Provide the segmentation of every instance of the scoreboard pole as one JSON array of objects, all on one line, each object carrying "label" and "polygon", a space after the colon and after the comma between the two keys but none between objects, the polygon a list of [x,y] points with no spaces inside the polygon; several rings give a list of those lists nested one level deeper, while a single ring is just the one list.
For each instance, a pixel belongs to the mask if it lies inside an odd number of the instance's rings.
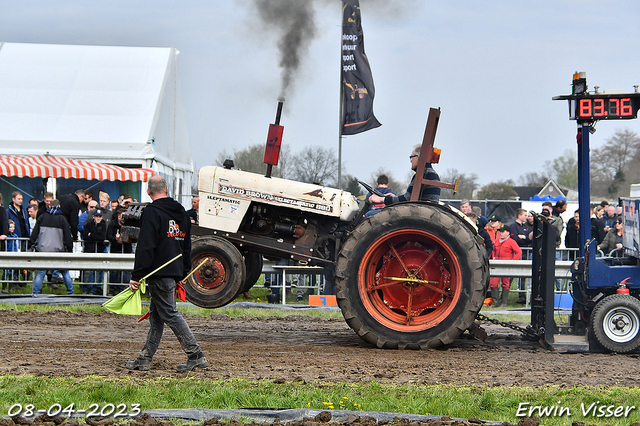
[{"label": "scoreboard pole", "polygon": [[590,197],[590,176],[589,147],[590,123],[589,122],[579,123],[577,133],[577,163],[578,167],[579,209],[579,239],[580,243],[579,248],[580,257],[584,257],[586,244],[591,238],[591,223],[590,210],[591,206]]}]

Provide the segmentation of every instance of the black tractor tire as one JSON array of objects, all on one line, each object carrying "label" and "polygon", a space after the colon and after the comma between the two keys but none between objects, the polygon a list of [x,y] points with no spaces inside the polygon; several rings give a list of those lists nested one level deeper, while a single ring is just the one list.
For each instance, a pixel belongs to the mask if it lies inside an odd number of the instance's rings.
[{"label": "black tractor tire", "polygon": [[246,272],[245,280],[243,286],[238,294],[244,293],[250,290],[257,282],[259,278],[262,273],[263,263],[263,259],[262,255],[254,252],[244,252],[243,254]]},{"label": "black tractor tire", "polygon": [[621,353],[628,353],[640,348],[640,301],[635,297],[628,294],[614,294],[606,297],[597,303],[590,316],[590,327],[597,342],[604,348],[612,352]]},{"label": "black tractor tire", "polygon": [[207,261],[185,282],[186,299],[197,306],[205,308],[218,308],[231,302],[241,289],[245,279],[245,268],[242,255],[235,246],[223,238],[213,236],[196,239],[192,244],[191,259],[192,270],[205,260]]},{"label": "black tractor tire", "polygon": [[475,228],[468,220],[444,205],[432,203],[403,203],[388,207],[364,220],[346,239],[337,259],[336,277],[337,301],[348,324],[362,339],[380,348],[425,349],[449,344],[472,325],[483,304],[489,267],[487,255]]}]

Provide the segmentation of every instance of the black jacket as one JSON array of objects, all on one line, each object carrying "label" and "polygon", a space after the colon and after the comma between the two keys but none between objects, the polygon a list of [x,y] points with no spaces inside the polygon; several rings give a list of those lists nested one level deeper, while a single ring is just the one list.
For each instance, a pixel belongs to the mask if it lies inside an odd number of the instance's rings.
[{"label": "black jacket", "polygon": [[68,222],[62,213],[57,209],[56,213],[52,214],[47,211],[37,221],[31,234],[30,243],[32,245],[36,244],[37,251],[46,252],[71,252],[73,247],[73,241],[70,232]]},{"label": "black jacket", "polygon": [[[529,239],[529,235],[532,230],[527,222],[521,224],[515,221],[509,226],[511,238],[515,240],[519,247],[529,247],[532,245],[532,241]],[[525,237],[524,239],[519,237],[520,235],[524,235]]]},{"label": "black jacket", "polygon": [[193,220],[193,223],[198,224],[198,214],[199,214],[198,210],[196,210],[192,208],[192,209],[187,210],[187,212],[186,212],[190,219]]},{"label": "black jacket", "polygon": [[84,247],[84,252],[89,253],[102,253],[104,248],[104,240],[106,240],[107,225],[103,218],[103,220],[99,224],[92,220],[85,223],[83,240],[85,240]]},{"label": "black jacket", "polygon": [[605,215],[599,219],[595,218],[592,218],[592,238],[595,238],[598,242],[598,244],[602,243],[606,234],[604,230],[605,224]]},{"label": "black jacket", "polygon": [[490,259],[493,251],[493,243],[488,232],[485,228],[478,226],[478,235],[482,237],[484,241],[484,245],[487,252],[487,257]]},{"label": "black jacket", "polygon": [[565,248],[579,248],[580,244],[579,239],[579,228],[576,226],[576,222],[574,218],[571,218],[567,223],[565,238]]},{"label": "black jacket", "polygon": [[107,227],[107,234],[106,236],[110,243],[110,253],[132,253],[132,243],[123,243],[119,242],[117,236],[120,232],[121,226],[118,221],[116,216],[114,220],[110,221]]},{"label": "black jacket", "polygon": [[143,209],[140,221],[140,231],[136,250],[134,268],[132,274],[132,279],[138,281],[179,254],[183,257],[171,263],[152,276],[156,278],[173,278],[181,281],[189,271],[191,266],[191,241],[190,236],[191,224],[190,219],[181,204],[169,197],[157,199]]},{"label": "black jacket", "polygon": [[75,193],[71,194],[64,195],[59,198],[60,204],[60,208],[63,214],[67,220],[70,226],[72,236],[74,240],[78,240],[78,231],[80,203],[77,195]]},{"label": "black jacket", "polygon": [[15,225],[15,233],[20,237],[25,237],[25,238],[30,236],[30,231],[29,216],[23,204],[18,212],[18,210],[15,205],[11,202],[8,207],[6,211],[8,218],[14,221]]},{"label": "black jacket", "polygon": [[[7,235],[9,230],[8,216],[6,210],[3,206],[0,205],[0,233],[3,235]],[[1,241],[0,244],[0,251],[5,251],[5,241]]]}]

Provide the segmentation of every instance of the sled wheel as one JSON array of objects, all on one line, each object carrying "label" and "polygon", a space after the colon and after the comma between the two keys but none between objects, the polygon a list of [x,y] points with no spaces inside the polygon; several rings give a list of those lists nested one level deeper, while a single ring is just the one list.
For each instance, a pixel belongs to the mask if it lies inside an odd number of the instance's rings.
[{"label": "sled wheel", "polygon": [[192,269],[196,267],[203,261],[207,260],[187,281],[185,285],[186,296],[189,301],[197,306],[205,308],[215,308],[223,306],[231,302],[236,296],[244,284],[245,270],[242,256],[234,245],[223,239],[216,237],[206,237],[194,241],[192,245],[191,260]]},{"label": "sled wheel", "polygon": [[483,304],[488,264],[484,247],[477,241],[475,231],[447,207],[425,203],[391,206],[371,216],[358,226],[346,240],[337,262],[336,281],[338,303],[348,324],[366,341],[382,348],[405,348],[416,349],[434,347],[450,343],[471,326]]},{"label": "sled wheel", "polygon": [[239,293],[238,294],[244,293],[250,290],[257,282],[259,278],[262,273],[263,261],[262,255],[252,252],[245,252],[243,254],[246,272],[246,275],[244,283]]},{"label": "sled wheel", "polygon": [[640,301],[636,298],[630,295],[624,294],[614,294],[606,297],[599,302],[595,307],[591,315],[591,328],[595,337],[597,342],[603,347],[613,352],[622,353],[628,353],[640,347]]}]

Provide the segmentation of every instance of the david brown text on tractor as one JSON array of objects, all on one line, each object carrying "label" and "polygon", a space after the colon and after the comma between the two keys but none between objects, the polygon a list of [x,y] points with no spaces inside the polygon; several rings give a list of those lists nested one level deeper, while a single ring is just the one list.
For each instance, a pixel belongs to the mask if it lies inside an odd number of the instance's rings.
[{"label": "david brown text on tractor", "polygon": [[[280,103],[275,124],[271,125],[265,153],[266,175],[235,170],[228,161],[225,167],[202,167],[199,172],[200,222],[193,230],[192,265],[207,261],[185,284],[188,301],[200,307],[215,308],[229,303],[239,294],[251,288],[261,274],[263,258],[294,260],[306,265],[317,265],[335,269],[336,297],[347,323],[366,341],[382,348],[428,348],[450,343],[472,325],[483,303],[488,271],[488,261],[475,225],[457,210],[442,203],[414,201],[392,205],[365,220],[353,194],[338,189],[271,177],[271,165],[277,165],[282,131],[279,125]],[[432,147],[441,111],[430,109],[417,175],[422,177],[426,159],[436,162],[440,151]],[[416,178],[415,191],[416,201],[422,182]],[[451,184],[439,183],[445,187],[454,188]]]}]

